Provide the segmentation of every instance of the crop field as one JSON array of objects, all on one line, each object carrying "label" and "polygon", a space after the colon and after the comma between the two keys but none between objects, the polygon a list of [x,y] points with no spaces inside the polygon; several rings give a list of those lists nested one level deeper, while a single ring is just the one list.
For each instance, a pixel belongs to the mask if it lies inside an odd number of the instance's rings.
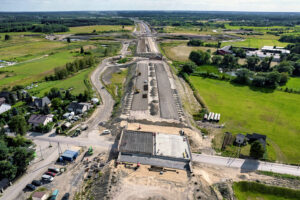
[{"label": "crop field", "polygon": [[95,30],[97,32],[119,32],[123,30],[126,31],[133,31],[134,27],[135,26],[124,26],[124,30],[121,25],[95,25],[93,26],[86,26],[74,27],[70,27],[70,31],[65,33],[59,33],[62,34],[67,34],[84,33],[91,33]]},{"label": "crop field", "polygon": [[44,96],[45,93],[50,91],[50,89],[55,87],[56,88],[66,90],[71,89],[69,90],[73,93],[72,94],[76,95],[83,92],[88,89],[85,84],[83,80],[89,80],[89,77],[90,73],[95,69],[93,68],[88,68],[90,69],[83,70],[71,77],[63,80],[54,81],[50,81],[38,83],[38,85],[39,86],[28,91],[35,96],[40,97]]},{"label": "crop field", "polygon": [[212,53],[216,51],[216,48],[206,47],[193,47],[187,46],[187,42],[186,41],[184,42],[177,42],[161,43],[160,45],[165,54],[170,60],[177,61],[188,61],[189,59],[189,54],[194,50],[200,50],[205,51],[209,49],[210,49]]},{"label": "crop field", "polygon": [[[221,113],[221,123],[225,123],[225,127],[224,131],[228,131],[234,134],[241,133],[251,133],[255,132],[267,135],[268,139],[268,160],[277,160],[288,163],[300,163],[300,141],[298,138],[298,134],[300,131],[300,114],[299,109],[300,101],[299,94],[295,94],[278,91],[271,92],[267,90],[263,91],[251,89],[247,86],[233,85],[228,82],[210,79],[206,79],[201,77],[191,76],[190,80],[204,100],[210,111]],[[216,148],[220,148],[218,144]]]}]

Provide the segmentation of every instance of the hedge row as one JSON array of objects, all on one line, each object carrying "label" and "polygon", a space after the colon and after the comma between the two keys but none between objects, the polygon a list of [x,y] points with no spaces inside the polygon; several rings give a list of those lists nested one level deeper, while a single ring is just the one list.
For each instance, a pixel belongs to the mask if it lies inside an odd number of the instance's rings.
[{"label": "hedge row", "polygon": [[300,199],[300,190],[296,190],[288,188],[279,187],[275,186],[270,186],[262,184],[255,182],[251,182],[243,181],[241,182],[235,183],[242,191],[246,191],[257,192],[262,194],[266,194],[283,197],[287,198]]}]

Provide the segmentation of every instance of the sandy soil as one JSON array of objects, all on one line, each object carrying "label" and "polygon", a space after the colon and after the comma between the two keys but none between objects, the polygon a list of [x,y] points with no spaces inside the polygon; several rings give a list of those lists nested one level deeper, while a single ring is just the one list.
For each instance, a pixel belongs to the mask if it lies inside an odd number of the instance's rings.
[{"label": "sandy soil", "polygon": [[187,187],[188,181],[187,173],[184,171],[178,170],[175,172],[165,172],[162,175],[158,172],[149,171],[148,169],[150,166],[143,165],[136,171],[126,168],[122,165],[118,165],[117,171],[121,171],[128,175],[120,181],[122,186],[114,196],[113,199],[120,200],[128,200],[151,199],[185,199],[190,199],[189,197],[191,194]]}]

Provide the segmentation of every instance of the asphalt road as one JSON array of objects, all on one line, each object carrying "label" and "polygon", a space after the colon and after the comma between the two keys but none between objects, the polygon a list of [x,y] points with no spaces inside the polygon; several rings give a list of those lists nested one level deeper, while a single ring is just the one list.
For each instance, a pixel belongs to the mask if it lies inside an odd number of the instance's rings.
[{"label": "asphalt road", "polygon": [[167,119],[174,119],[178,120],[179,118],[177,108],[173,96],[169,79],[163,63],[158,63],[160,64],[155,63],[156,79],[157,77],[158,93],[159,97],[160,113],[161,117]]},{"label": "asphalt road", "polygon": [[216,156],[201,154],[192,154],[192,158],[193,162],[205,163],[206,164],[222,166],[226,167],[237,168],[242,172],[246,172],[257,171],[255,170],[274,172],[284,174],[288,174],[298,176],[300,176],[300,168],[297,166],[287,165],[275,163],[266,162],[249,159],[242,159],[226,157]]}]

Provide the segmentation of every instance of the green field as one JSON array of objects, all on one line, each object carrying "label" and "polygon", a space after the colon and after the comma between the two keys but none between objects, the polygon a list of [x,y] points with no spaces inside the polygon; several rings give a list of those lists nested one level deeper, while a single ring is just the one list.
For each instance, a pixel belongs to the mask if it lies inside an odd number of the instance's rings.
[{"label": "green field", "polygon": [[285,47],[290,43],[286,43],[278,41],[279,37],[278,39],[265,39],[269,37],[258,38],[260,37],[249,37],[244,40],[245,41],[229,42],[224,42],[222,43],[222,47],[224,46],[231,45],[235,47],[246,47],[257,48],[261,48],[264,46],[274,46]]},{"label": "green field", "polygon": [[292,89],[298,91],[300,91],[300,78],[298,77],[291,77],[288,81],[286,85],[282,87],[283,89],[287,88]]},{"label": "green field", "polygon": [[0,40],[0,59],[5,60],[13,60],[22,61],[34,58],[34,56],[41,56],[51,52],[52,50],[64,47],[68,44],[65,42],[50,41],[45,39],[41,37],[22,37],[18,35],[16,36],[12,36],[11,40],[6,41],[2,40]]},{"label": "green field", "polygon": [[269,194],[265,194],[253,191],[254,190],[243,190],[243,189],[240,184],[241,183],[234,183],[233,186],[234,193],[236,198],[239,200],[295,200],[298,198],[287,198],[282,196]]},{"label": "green field", "polygon": [[[300,163],[300,142],[299,138],[300,126],[300,99],[298,94],[285,93],[280,91],[268,92],[255,91],[246,86],[233,85],[228,82],[210,79],[206,79],[201,77],[191,76],[190,80],[204,100],[210,111],[221,113],[221,123],[225,123],[225,129],[222,131],[228,131],[235,134],[240,133],[257,133],[266,134],[268,138],[268,155],[270,160],[277,160],[288,163]],[[220,148],[219,143],[216,148]]]},{"label": "green field", "polygon": [[163,30],[164,33],[172,33],[189,34],[200,34],[198,35],[205,34],[215,34],[211,28],[206,27],[201,29],[200,27],[194,26],[165,26]]},{"label": "green field", "polygon": [[34,88],[28,91],[33,95],[39,97],[43,97],[45,93],[50,91],[51,88],[56,88],[66,90],[71,89],[72,94],[77,95],[84,92],[84,91],[88,89],[85,84],[83,80],[89,80],[89,77],[90,73],[95,69],[93,68],[88,68],[90,69],[83,70],[71,77],[63,80],[54,81],[50,81],[38,83],[38,87]]},{"label": "green field", "polygon": [[37,60],[31,62],[20,64],[15,65],[10,67],[2,68],[1,67],[0,71],[9,71],[13,72],[8,76],[10,77],[4,76],[6,77],[0,77],[0,87],[5,87],[17,85],[24,85],[29,84],[33,82],[42,80],[45,76],[50,74],[54,72],[54,68],[58,67],[63,66],[68,62],[69,62],[75,59],[73,54],[69,52],[59,52]]},{"label": "green field", "polygon": [[95,30],[97,32],[117,32],[124,30],[126,31],[133,31],[134,27],[135,26],[124,26],[124,29],[123,29],[121,25],[95,25],[93,26],[86,26],[74,27],[70,27],[70,31],[65,33],[57,33],[60,34],[67,34],[84,33],[91,33]]}]

